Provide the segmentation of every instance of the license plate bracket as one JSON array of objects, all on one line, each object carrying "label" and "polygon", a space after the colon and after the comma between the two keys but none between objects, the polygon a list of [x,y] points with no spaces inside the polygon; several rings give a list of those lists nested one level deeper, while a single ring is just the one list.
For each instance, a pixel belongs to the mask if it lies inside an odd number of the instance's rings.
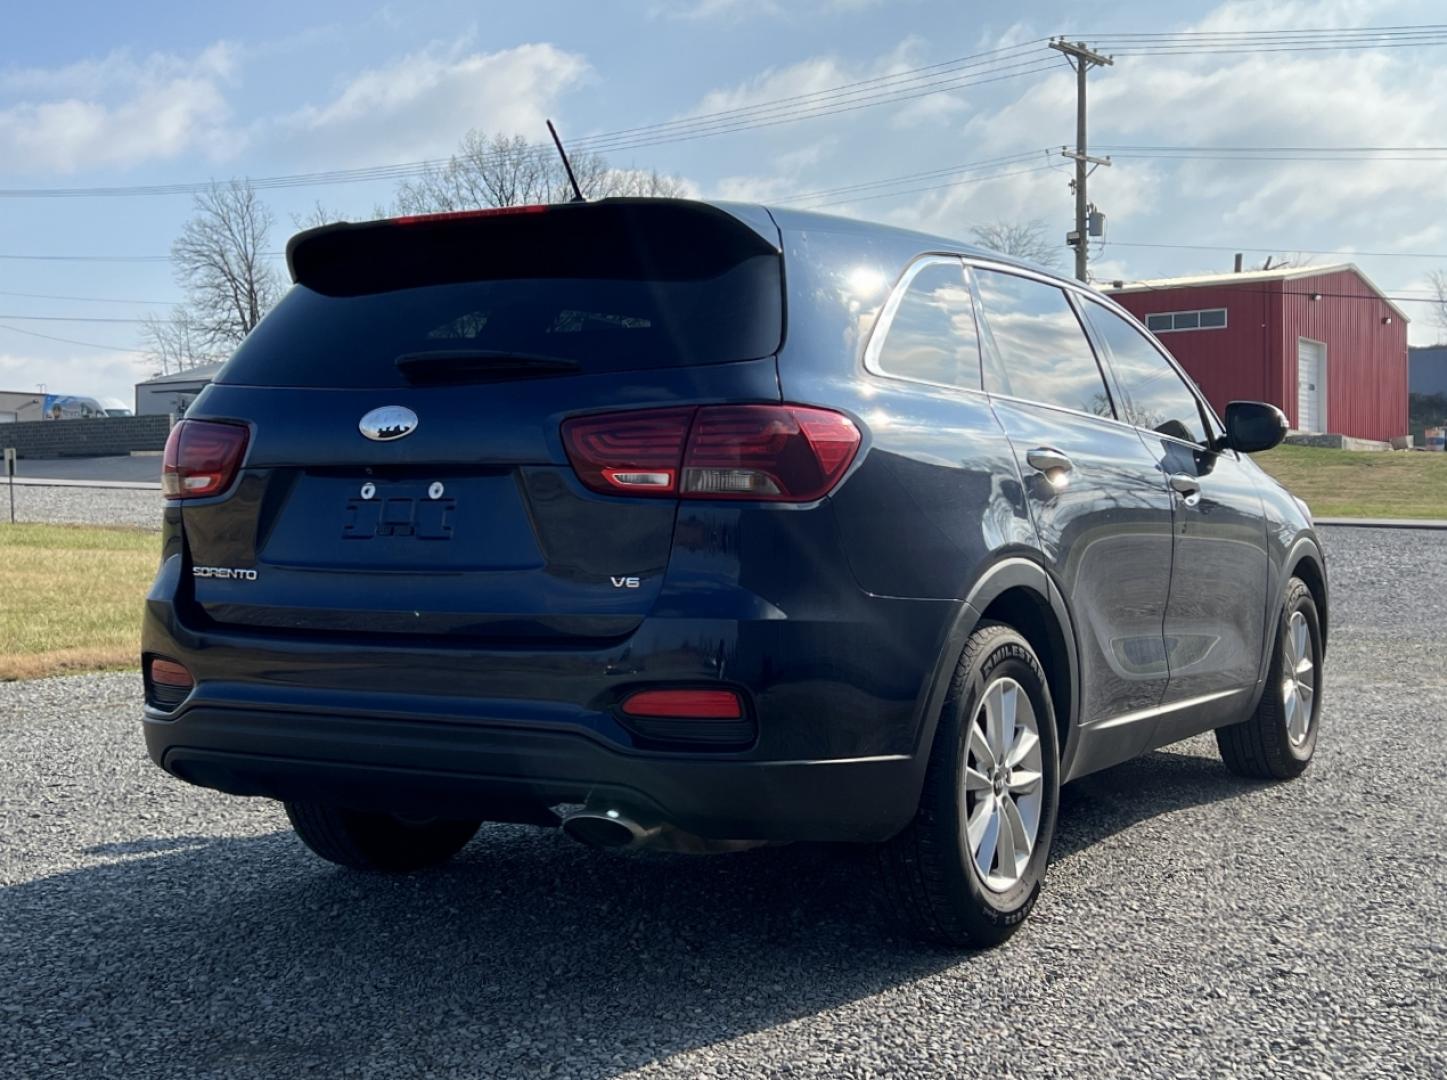
[{"label": "license plate bracket", "polygon": [[354,496],[347,500],[342,539],[369,540],[379,538],[412,538],[428,541],[449,541],[453,535],[453,520],[457,507],[457,499],[451,496],[433,498],[427,495],[420,496],[399,491],[390,493],[378,492],[370,498]]}]

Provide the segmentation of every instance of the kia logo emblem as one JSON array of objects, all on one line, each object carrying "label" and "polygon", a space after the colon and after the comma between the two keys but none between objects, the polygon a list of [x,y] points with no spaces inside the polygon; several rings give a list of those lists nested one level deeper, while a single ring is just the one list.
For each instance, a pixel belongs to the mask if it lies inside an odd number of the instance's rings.
[{"label": "kia logo emblem", "polygon": [[402,406],[390,405],[374,409],[364,415],[359,422],[359,429],[366,438],[375,441],[393,441],[410,435],[418,426],[418,418],[412,410]]}]

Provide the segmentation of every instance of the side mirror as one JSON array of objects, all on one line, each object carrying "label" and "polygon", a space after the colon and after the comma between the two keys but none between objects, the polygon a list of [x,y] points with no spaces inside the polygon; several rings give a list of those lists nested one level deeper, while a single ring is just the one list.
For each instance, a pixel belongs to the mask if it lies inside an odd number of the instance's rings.
[{"label": "side mirror", "polygon": [[1267,403],[1246,401],[1232,401],[1227,406],[1224,419],[1227,443],[1231,448],[1243,453],[1255,453],[1271,449],[1281,443],[1288,431],[1288,422],[1283,412],[1275,406]]}]

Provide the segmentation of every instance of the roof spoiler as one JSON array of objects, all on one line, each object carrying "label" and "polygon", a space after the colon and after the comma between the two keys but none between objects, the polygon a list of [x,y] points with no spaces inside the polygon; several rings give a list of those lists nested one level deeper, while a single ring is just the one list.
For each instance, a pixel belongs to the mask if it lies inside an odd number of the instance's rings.
[{"label": "roof spoiler", "polygon": [[537,277],[657,278],[671,280],[699,280],[713,277],[749,257],[781,254],[778,230],[766,213],[744,214],[703,202],[673,199],[623,198],[587,203],[537,205],[397,217],[366,222],[330,224],[298,233],[286,245],[287,266],[293,281],[328,295],[353,295],[472,280]]}]

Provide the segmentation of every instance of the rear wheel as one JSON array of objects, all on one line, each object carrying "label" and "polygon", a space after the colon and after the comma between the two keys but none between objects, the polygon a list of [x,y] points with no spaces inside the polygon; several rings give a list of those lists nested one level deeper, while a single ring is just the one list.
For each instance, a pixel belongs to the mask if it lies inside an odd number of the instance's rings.
[{"label": "rear wheel", "polygon": [[1007,625],[986,624],[969,637],[940,716],[917,816],[903,832],[881,847],[882,871],[894,905],[918,935],[952,945],[989,946],[1006,940],[1029,914],[1037,898],[1048,861],[1058,805],[1058,755],[1054,712],[1043,671],[1027,640]]},{"label": "rear wheel", "polygon": [[1249,778],[1286,779],[1303,773],[1313,756],[1319,724],[1323,651],[1319,615],[1312,595],[1303,580],[1293,577],[1288,584],[1266,687],[1252,716],[1242,723],[1218,729],[1215,734],[1223,761],[1232,772]]},{"label": "rear wheel", "polygon": [[480,821],[414,820],[390,814],[362,812],[327,804],[289,801],[284,804],[290,822],[302,842],[316,854],[334,863],[360,870],[399,872],[418,870],[445,862],[464,847],[477,831]]}]

